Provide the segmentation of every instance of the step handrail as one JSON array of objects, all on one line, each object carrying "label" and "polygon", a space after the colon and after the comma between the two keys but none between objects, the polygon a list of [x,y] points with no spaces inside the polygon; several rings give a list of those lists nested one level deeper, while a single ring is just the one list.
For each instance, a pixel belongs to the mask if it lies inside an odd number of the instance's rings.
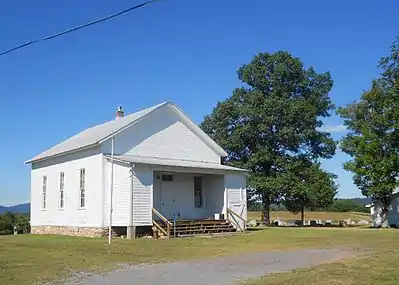
[{"label": "step handrail", "polygon": [[167,235],[167,231],[165,231],[165,229],[155,221],[153,219],[153,225],[160,231],[165,235]]},{"label": "step handrail", "polygon": [[244,232],[244,230],[240,225],[240,223],[236,221],[236,219],[232,218],[234,219],[233,222],[230,218],[229,214],[231,214],[234,218],[234,216],[239,218],[244,224],[244,228],[245,226],[246,220],[243,218],[238,214],[229,208],[227,208],[227,217],[228,221],[235,224],[238,229],[242,232]]},{"label": "step handrail", "polygon": [[[167,227],[166,234],[168,238],[170,238],[170,234],[172,226],[172,223],[165,217],[154,208],[152,208],[152,213],[159,218],[165,223]],[[160,225],[153,220],[153,223],[160,227]]]}]

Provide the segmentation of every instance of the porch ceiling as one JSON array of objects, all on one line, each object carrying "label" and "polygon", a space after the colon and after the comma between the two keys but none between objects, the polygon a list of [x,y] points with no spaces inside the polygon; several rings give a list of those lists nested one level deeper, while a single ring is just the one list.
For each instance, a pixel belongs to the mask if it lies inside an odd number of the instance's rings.
[{"label": "porch ceiling", "polygon": [[[115,155],[114,159],[125,162],[141,164],[161,166],[171,167],[188,168],[198,169],[211,170],[226,171],[247,172],[247,170],[239,168],[213,163],[194,161],[186,160],[172,159],[153,157],[134,156],[126,155]],[[105,155],[109,160],[110,155]]]}]

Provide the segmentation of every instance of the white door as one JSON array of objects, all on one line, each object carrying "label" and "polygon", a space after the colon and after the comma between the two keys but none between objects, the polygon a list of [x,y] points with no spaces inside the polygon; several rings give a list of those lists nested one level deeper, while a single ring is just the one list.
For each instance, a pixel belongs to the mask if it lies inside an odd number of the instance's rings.
[{"label": "white door", "polygon": [[192,219],[202,217],[202,208],[194,208],[194,182],[193,175],[187,174],[177,173],[172,174],[174,175],[162,175],[161,194],[161,212],[165,217],[172,220],[174,216],[178,219]]},{"label": "white door", "polygon": [[159,174],[157,173],[155,174],[154,172],[153,183],[153,207],[158,211],[161,213],[161,178]]},{"label": "white door", "polygon": [[160,184],[160,206],[161,214],[168,219],[173,219],[174,215],[177,215],[176,210],[176,201],[178,197],[175,183],[173,183],[173,175],[167,175],[163,174],[165,175],[161,175]]}]

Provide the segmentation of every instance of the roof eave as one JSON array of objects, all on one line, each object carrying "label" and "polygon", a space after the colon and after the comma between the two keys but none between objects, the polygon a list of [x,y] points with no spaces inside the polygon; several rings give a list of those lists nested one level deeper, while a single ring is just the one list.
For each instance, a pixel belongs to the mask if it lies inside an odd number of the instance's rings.
[{"label": "roof eave", "polygon": [[104,156],[107,160],[111,160],[112,159],[116,161],[125,163],[130,164],[152,165],[163,166],[167,167],[188,168],[199,169],[210,170],[214,170],[224,172],[237,172],[242,173],[246,176],[249,177],[250,175],[248,170],[246,169],[228,166],[226,167],[230,167],[228,169],[224,169],[208,168],[197,166],[199,167],[185,166],[176,166],[163,164],[159,164],[150,162],[137,162],[126,159],[116,156],[113,157],[109,154],[104,154]]},{"label": "roof eave", "polygon": [[73,153],[88,149],[95,147],[97,144],[98,146],[98,142],[91,144],[83,147],[67,151],[63,152],[53,155],[51,155],[40,158],[37,159],[33,158],[29,160],[24,162],[24,164],[30,164],[39,162],[50,159],[62,156]]}]

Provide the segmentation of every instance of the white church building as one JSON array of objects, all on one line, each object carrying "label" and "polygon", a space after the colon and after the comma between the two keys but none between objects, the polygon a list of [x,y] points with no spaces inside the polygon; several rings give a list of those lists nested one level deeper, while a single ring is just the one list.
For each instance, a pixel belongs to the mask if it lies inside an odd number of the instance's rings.
[{"label": "white church building", "polygon": [[118,109],[116,119],[87,129],[34,157],[26,162],[31,164],[31,228],[33,234],[54,234],[88,236],[104,236],[111,225],[113,231],[124,231],[128,237],[134,237],[141,228],[156,228],[165,233],[162,227],[170,225],[173,220],[210,221],[220,219],[236,229],[245,230],[245,222],[247,218],[246,191],[247,170],[221,165],[221,158],[228,154],[176,106],[170,102],[166,102],[126,116],[121,108]]}]

